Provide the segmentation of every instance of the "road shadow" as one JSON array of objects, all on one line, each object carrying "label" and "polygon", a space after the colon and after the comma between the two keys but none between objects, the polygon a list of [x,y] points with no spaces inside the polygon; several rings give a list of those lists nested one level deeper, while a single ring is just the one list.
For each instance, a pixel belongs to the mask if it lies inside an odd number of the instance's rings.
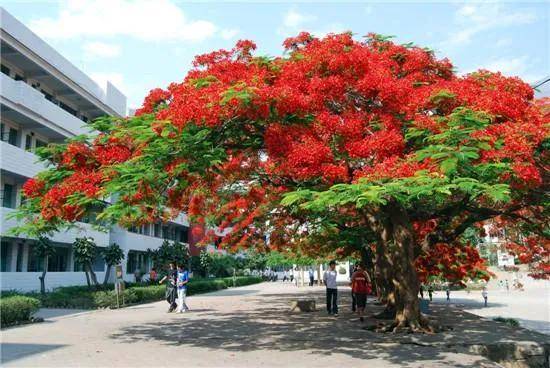
[{"label": "road shadow", "polygon": [[236,289],[227,289],[209,293],[201,294],[200,293],[200,297],[219,297],[232,296],[236,296],[247,295],[257,293],[260,291],[258,290],[251,290],[235,288]]},{"label": "road shadow", "polygon": [[66,346],[62,344],[35,344],[13,343],[3,343],[1,344],[0,363],[4,364],[12,361],[30,356],[36,354],[40,354],[56,349]]},{"label": "road shadow", "polygon": [[[309,291],[307,295],[294,293],[282,294],[261,294],[247,297],[247,301],[258,306],[253,310],[233,311],[212,311],[205,313],[191,313],[176,319],[127,326],[112,333],[109,337],[119,343],[132,343],[155,340],[169,346],[196,347],[228,351],[233,353],[266,350],[285,352],[298,351],[321,355],[342,354],[359,359],[377,359],[407,367],[422,361],[431,364],[448,362],[449,354],[459,347],[478,342],[488,342],[509,341],[510,336],[523,340],[533,340],[532,334],[522,329],[512,330],[507,326],[484,320],[467,312],[436,306],[433,310],[433,319],[439,323],[453,326],[453,330],[432,335],[416,334],[411,335],[373,332],[364,330],[357,317],[350,312],[351,296],[345,292],[340,293],[340,317],[328,316],[324,309],[324,292],[321,288]],[[290,301],[303,298],[315,299],[319,310],[309,313],[289,313]],[[453,362],[452,367],[478,367],[487,362],[484,358],[471,355],[467,363]],[[374,304],[372,298],[367,308],[367,315],[372,315],[381,311],[383,307]],[[368,317],[365,324],[375,324],[381,321]]]}]

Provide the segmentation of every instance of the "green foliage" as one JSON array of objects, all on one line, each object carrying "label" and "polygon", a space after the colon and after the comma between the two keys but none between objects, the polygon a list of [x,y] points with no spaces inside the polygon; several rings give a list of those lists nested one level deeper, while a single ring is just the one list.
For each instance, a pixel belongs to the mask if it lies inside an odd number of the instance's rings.
[{"label": "green foliage", "polygon": [[247,250],[247,251],[245,255],[244,262],[244,268],[247,268],[251,270],[261,270],[265,269],[267,260],[265,255],[264,253],[260,253],[252,249]]},{"label": "green foliage", "polygon": [[98,249],[96,244],[93,238],[89,237],[83,237],[81,238],[76,238],[75,242],[73,243],[73,247],[74,255],[76,262],[83,264],[91,264],[94,260],[97,254]]},{"label": "green foliage", "polygon": [[33,246],[33,252],[39,257],[43,258],[55,255],[55,248],[51,242],[48,238],[44,236],[39,236],[35,244]]},{"label": "green foliage", "polygon": [[212,263],[212,255],[208,252],[206,250],[202,250],[199,256],[201,269],[204,273],[204,276],[208,277],[210,272],[210,267]]},{"label": "green foliage", "polygon": [[155,267],[159,269],[165,268],[169,263],[174,262],[177,264],[187,265],[189,261],[189,249],[188,244],[174,241],[172,243],[165,239],[159,248],[153,249],[147,249],[147,252],[151,258]]},{"label": "green foliage", "polygon": [[227,277],[233,275],[233,271],[235,270],[236,264],[234,256],[231,255],[211,254],[210,273],[217,277]]},{"label": "green foliage", "polygon": [[[27,294],[30,299],[36,300],[41,302],[42,307],[51,308],[91,309],[102,308],[115,308],[117,305],[116,295],[113,284],[109,284],[99,290],[90,290],[84,286],[74,286],[58,288],[43,295],[36,293],[31,293]],[[132,304],[163,300],[165,297],[166,285],[152,285],[144,286],[140,284],[127,283],[126,287],[123,293],[125,304]],[[219,290],[234,286],[232,277],[220,279],[200,279],[192,278],[188,284],[187,295],[192,295],[210,292]],[[235,278],[235,286],[243,286],[252,284],[262,282],[261,277],[246,276]],[[28,297],[11,293],[10,296],[4,297],[1,300],[15,297],[22,298]],[[118,301],[122,304],[122,298]],[[2,315],[4,310],[2,306]]]},{"label": "green foliage", "polygon": [[122,250],[118,244],[114,243],[102,250],[102,256],[108,266],[114,266],[119,264],[125,257],[124,251]]},{"label": "green foliage", "polygon": [[504,323],[510,326],[511,327],[515,327],[513,328],[519,327],[519,321],[513,318],[496,317],[492,319],[495,321]]},{"label": "green foliage", "polygon": [[40,301],[36,298],[25,296],[17,295],[5,296],[4,293],[0,299],[0,310],[1,322],[0,327],[5,327],[23,322],[29,321],[31,317],[40,307]]}]

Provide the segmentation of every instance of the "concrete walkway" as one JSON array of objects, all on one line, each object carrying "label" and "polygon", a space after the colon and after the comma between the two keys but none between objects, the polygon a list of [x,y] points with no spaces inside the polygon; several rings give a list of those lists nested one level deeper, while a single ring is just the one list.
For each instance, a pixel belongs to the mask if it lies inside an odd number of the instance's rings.
[{"label": "concrete walkway", "polygon": [[[455,344],[476,339],[499,340],[518,333],[503,327],[494,328],[495,323],[474,318],[452,332],[433,335],[409,336],[373,333],[361,329],[356,317],[349,312],[349,289],[341,288],[341,312],[339,317],[327,316],[321,304],[318,312],[288,314],[289,301],[298,298],[312,297],[322,304],[324,289],[320,287],[301,288],[279,282],[261,284],[200,295],[188,298],[189,314],[166,314],[167,302],[145,304],[119,310],[101,310],[84,313],[52,316],[42,323],[10,328],[2,331],[2,366],[51,367],[93,366],[142,367],[220,367],[463,367],[496,367],[500,366],[482,357],[456,348]],[[448,317],[449,322],[456,322],[465,316]],[[371,305],[368,310],[372,312],[378,307]],[[528,338],[520,333],[519,338]]]}]

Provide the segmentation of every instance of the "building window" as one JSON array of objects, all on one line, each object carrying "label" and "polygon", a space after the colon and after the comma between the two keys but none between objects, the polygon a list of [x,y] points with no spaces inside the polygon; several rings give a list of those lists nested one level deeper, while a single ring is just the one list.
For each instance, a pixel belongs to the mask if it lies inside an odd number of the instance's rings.
[{"label": "building window", "polygon": [[32,136],[29,134],[28,133],[25,137],[25,150],[29,151],[32,150]]},{"label": "building window", "polygon": [[179,231],[179,235],[178,239],[180,242],[187,243],[188,241],[188,229],[186,228],[180,228]]},{"label": "building window", "polygon": [[0,256],[1,266],[0,268],[1,272],[6,272],[10,271],[11,246],[11,243],[3,241],[1,243],[1,247]]},{"label": "building window", "polygon": [[13,189],[13,185],[5,183],[3,188],[2,195],[2,206],[8,208],[15,208],[14,204],[13,195],[14,194]]},{"label": "building window", "polygon": [[77,116],[77,111],[72,108],[64,103],[59,101],[59,106],[66,111],[75,116]]},{"label": "building window", "polygon": [[16,264],[16,272],[22,272],[23,259],[24,245],[22,244],[18,244],[18,250]]},{"label": "building window", "polygon": [[2,64],[1,67],[1,72],[6,75],[9,76],[10,76],[10,69],[6,66]]},{"label": "building window", "polygon": [[69,248],[65,247],[55,247],[55,254],[49,257],[48,262],[48,272],[67,272],[67,263],[69,256]]},{"label": "building window", "polygon": [[[104,248],[98,248],[98,251],[92,263],[92,270],[95,272],[104,272],[105,270],[105,263],[103,258],[101,254],[101,250]],[[74,264],[74,271],[77,272],[84,272],[85,270],[83,264],[79,263],[75,261]]]},{"label": "building window", "polygon": [[153,235],[158,238],[162,237],[161,236],[161,225],[159,224],[154,224],[154,231]]},{"label": "building window", "polygon": [[44,258],[38,256],[33,250],[31,245],[29,248],[29,251],[27,269],[28,272],[42,272],[44,268]]},{"label": "building window", "polygon": [[144,226],[143,224],[143,234],[149,236],[150,234],[150,226],[149,224],[145,224]]},{"label": "building window", "polygon": [[146,252],[129,250],[128,255],[127,267],[126,274],[133,274],[138,268],[142,274],[149,272],[149,258]]},{"label": "building window", "polygon": [[46,147],[48,143],[40,140],[38,139],[36,139],[35,147],[37,148]]}]

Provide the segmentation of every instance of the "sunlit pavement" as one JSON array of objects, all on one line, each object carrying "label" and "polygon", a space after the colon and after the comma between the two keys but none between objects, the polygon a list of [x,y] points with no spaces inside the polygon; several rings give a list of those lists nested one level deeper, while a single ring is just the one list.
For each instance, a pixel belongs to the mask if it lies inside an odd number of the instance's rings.
[{"label": "sunlit pavement", "polygon": [[550,335],[550,282],[538,282],[536,286],[532,286],[524,291],[512,290],[509,291],[496,288],[489,289],[488,296],[488,306],[484,307],[483,299],[480,291],[473,291],[469,293],[464,291],[452,291],[450,297],[450,302],[446,301],[445,292],[434,292],[433,304],[442,305],[450,305],[462,309],[480,316],[490,318],[499,317],[513,318],[518,320],[521,326],[533,330]]},{"label": "sunlit pavement", "polygon": [[[87,313],[51,313],[45,322],[2,330],[2,366],[51,367],[104,367],[108,366],[125,367],[356,367],[497,367],[500,366],[476,354],[455,348],[468,334],[481,339],[498,340],[504,333],[492,322],[488,323],[465,316],[459,311],[451,311],[452,322],[459,325],[454,331],[430,336],[412,336],[375,333],[363,330],[355,315],[351,315],[349,288],[341,288],[340,313],[338,317],[327,316],[323,307],[324,289],[320,287],[296,287],[288,283],[277,282],[260,284],[189,297],[188,302],[191,312],[183,314],[167,314],[167,302],[150,303],[118,310],[100,310]],[[320,310],[310,313],[289,313],[289,303],[298,298],[315,298]],[[369,315],[382,307],[369,303]]]}]

